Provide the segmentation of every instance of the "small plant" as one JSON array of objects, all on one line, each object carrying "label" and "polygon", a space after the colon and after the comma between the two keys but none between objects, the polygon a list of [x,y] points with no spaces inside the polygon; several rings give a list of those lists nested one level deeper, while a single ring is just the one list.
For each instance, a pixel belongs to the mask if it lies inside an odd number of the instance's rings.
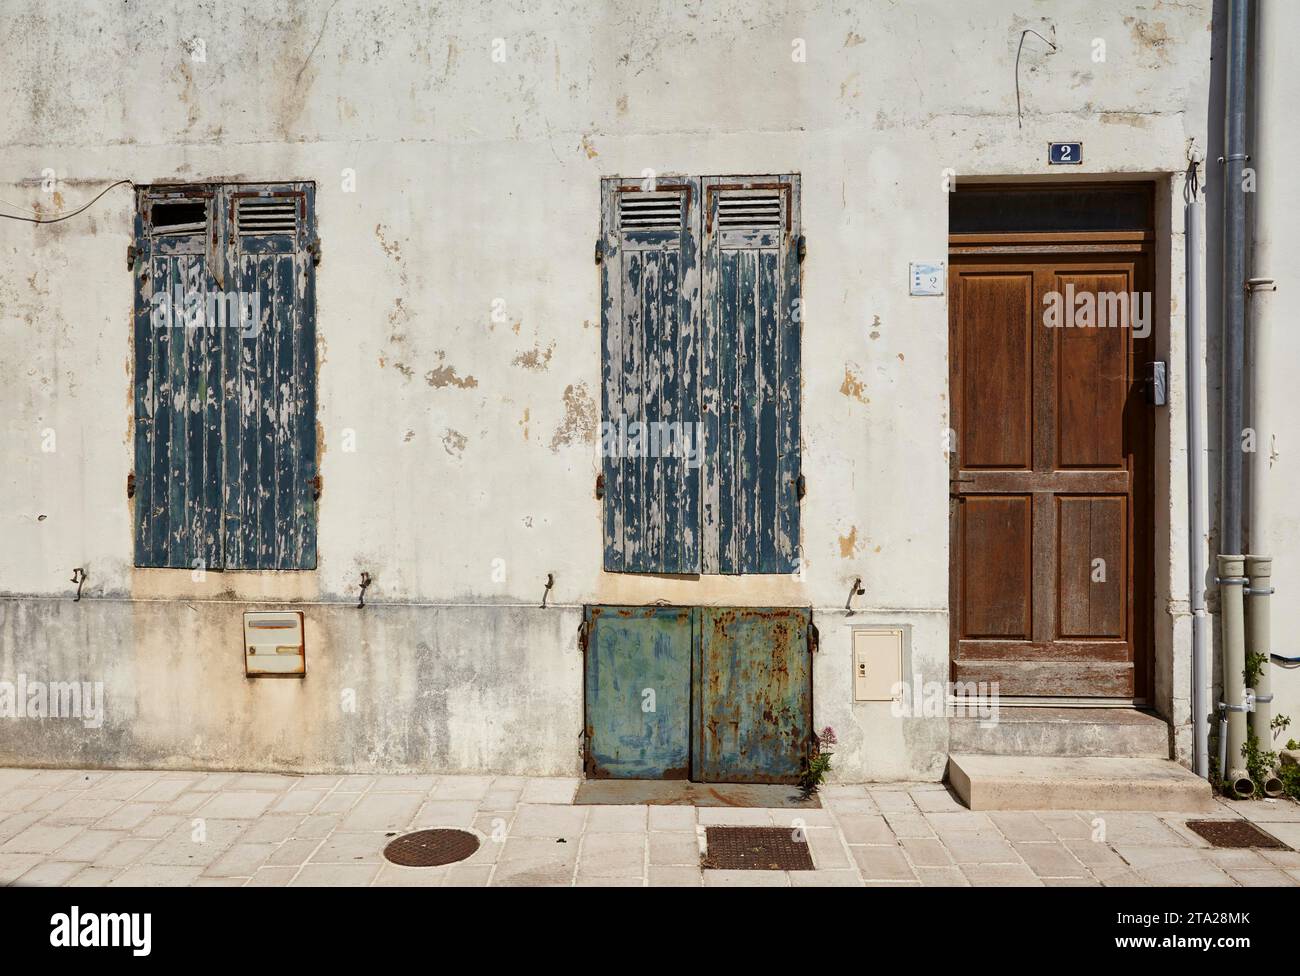
[{"label": "small plant", "polygon": [[1243,672],[1246,688],[1254,688],[1258,680],[1263,673],[1265,667],[1268,663],[1268,655],[1258,652],[1246,652]]},{"label": "small plant", "polygon": [[1276,752],[1260,750],[1258,736],[1248,728],[1246,741],[1242,748],[1242,755],[1245,760],[1247,771],[1254,785],[1254,795],[1258,797],[1263,795],[1262,785],[1265,781],[1269,773],[1277,764],[1278,756]]},{"label": "small plant", "polygon": [[812,734],[812,746],[811,753],[805,761],[805,766],[800,776],[799,785],[803,799],[808,799],[819,791],[827,773],[831,770],[831,759],[833,754],[825,747],[837,745],[837,739],[833,727],[827,726],[821,732]]},{"label": "small plant", "polygon": [[1279,714],[1273,717],[1270,726],[1273,731],[1273,738],[1275,739],[1287,730],[1291,724],[1291,717]]},{"label": "small plant", "polygon": [[1285,764],[1278,768],[1278,774],[1283,786],[1285,793],[1293,799],[1300,801],[1300,765],[1292,764]]},{"label": "small plant", "polygon": [[1300,742],[1293,738],[1288,740],[1286,747],[1289,750],[1300,750]]}]

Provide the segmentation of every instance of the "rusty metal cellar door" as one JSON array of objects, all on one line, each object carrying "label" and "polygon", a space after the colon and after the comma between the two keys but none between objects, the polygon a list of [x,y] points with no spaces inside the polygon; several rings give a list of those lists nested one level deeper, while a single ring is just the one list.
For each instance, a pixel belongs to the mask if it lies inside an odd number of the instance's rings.
[{"label": "rusty metal cellar door", "polygon": [[591,779],[686,779],[717,783],[797,783],[812,734],[811,611],[805,608],[616,607],[587,607],[584,620],[585,680],[585,773]]}]

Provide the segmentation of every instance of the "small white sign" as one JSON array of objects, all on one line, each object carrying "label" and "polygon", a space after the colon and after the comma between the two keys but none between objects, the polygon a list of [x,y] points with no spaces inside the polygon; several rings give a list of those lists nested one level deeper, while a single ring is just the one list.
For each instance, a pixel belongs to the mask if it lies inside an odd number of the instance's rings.
[{"label": "small white sign", "polygon": [[931,263],[914,262],[910,263],[910,294],[914,296],[944,296],[944,287],[946,275],[946,267],[944,262]]}]

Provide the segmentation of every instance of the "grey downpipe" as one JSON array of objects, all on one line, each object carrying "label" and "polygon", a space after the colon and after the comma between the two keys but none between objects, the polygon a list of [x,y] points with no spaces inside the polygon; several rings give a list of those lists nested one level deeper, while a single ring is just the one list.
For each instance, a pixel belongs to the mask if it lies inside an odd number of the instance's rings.
[{"label": "grey downpipe", "polygon": [[[1271,584],[1271,556],[1247,556],[1245,560],[1245,572],[1250,581],[1246,594],[1246,652],[1258,656],[1259,673],[1253,689],[1254,710],[1249,714],[1249,725],[1259,749],[1267,752],[1272,740],[1272,703],[1270,646],[1271,642],[1270,607],[1273,590]],[[1284,788],[1275,768],[1264,771],[1263,781],[1258,785],[1266,797],[1277,798],[1283,794]]]},{"label": "grey downpipe", "polygon": [[1196,774],[1204,778],[1209,778],[1209,724],[1211,720],[1210,696],[1209,621],[1206,607],[1207,545],[1205,512],[1203,505],[1206,487],[1205,470],[1205,429],[1203,417],[1203,311],[1201,297],[1201,206],[1196,194],[1196,165],[1194,159],[1188,173],[1185,231],[1187,309],[1186,321],[1188,502],[1189,600],[1192,617],[1192,679],[1193,763]]},{"label": "grey downpipe", "polygon": [[1243,613],[1244,559],[1242,555],[1242,501],[1243,457],[1242,452],[1245,292],[1245,198],[1241,181],[1246,160],[1246,103],[1249,8],[1247,0],[1230,0],[1228,18],[1224,168],[1223,172],[1224,220],[1223,270],[1221,475],[1220,484],[1220,553],[1217,561],[1223,657],[1223,706],[1227,713],[1227,769],[1220,769],[1230,794],[1240,796],[1247,783],[1250,796],[1254,787],[1240,766],[1246,738],[1247,714],[1244,679],[1244,622]]}]

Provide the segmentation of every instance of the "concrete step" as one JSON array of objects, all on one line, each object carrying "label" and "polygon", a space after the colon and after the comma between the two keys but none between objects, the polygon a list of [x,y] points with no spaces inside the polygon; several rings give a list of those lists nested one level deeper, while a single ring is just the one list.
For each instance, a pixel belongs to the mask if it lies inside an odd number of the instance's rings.
[{"label": "concrete step", "polygon": [[1208,782],[1171,760],[1154,758],[1019,756],[950,754],[948,765],[948,780],[957,794],[972,810],[1040,810],[1044,809],[1212,812],[1217,808]]},{"label": "concrete step", "polygon": [[1152,713],[1123,708],[1008,707],[998,708],[996,722],[971,717],[950,718],[950,753],[1005,755],[1170,758],[1168,723]]}]

